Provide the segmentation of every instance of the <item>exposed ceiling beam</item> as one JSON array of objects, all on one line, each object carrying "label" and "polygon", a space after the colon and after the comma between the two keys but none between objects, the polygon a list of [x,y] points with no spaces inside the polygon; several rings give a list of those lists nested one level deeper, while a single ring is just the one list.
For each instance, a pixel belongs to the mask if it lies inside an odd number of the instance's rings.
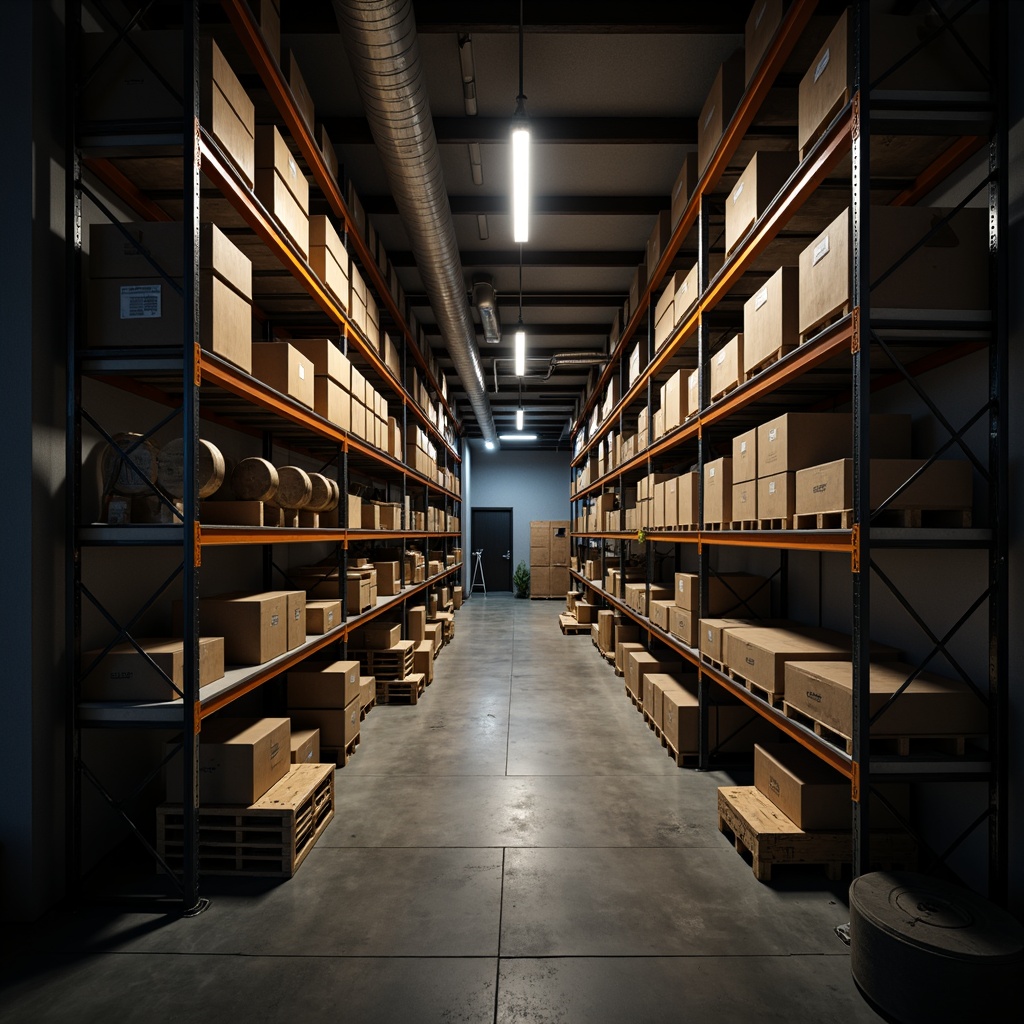
[{"label": "exposed ceiling beam", "polygon": [[[669,196],[531,196],[531,212],[535,214],[600,216],[655,216],[661,211],[669,208]],[[467,195],[448,197],[454,215],[501,215],[510,213],[510,200],[508,196]],[[368,216],[397,215],[397,207],[391,195],[362,196],[362,204]]]},{"label": "exposed ceiling beam", "polygon": [[[549,267],[582,268],[635,267],[645,260],[644,250],[579,251],[569,250],[524,250],[522,254],[522,265],[530,267]],[[464,268],[484,268],[502,266],[520,266],[520,250],[483,251],[479,250],[461,250],[461,260]],[[392,264],[397,268],[407,268],[417,266],[411,251],[402,250],[389,253]]]},{"label": "exposed ceiling beam", "polygon": [[[697,145],[696,118],[676,117],[530,117],[531,140],[540,143],[571,144],[638,144]],[[508,144],[510,135],[510,118],[473,117],[434,117],[435,133],[439,144],[497,143]],[[323,124],[331,138],[345,145],[374,143],[366,119],[355,117],[328,117],[323,119]]]}]

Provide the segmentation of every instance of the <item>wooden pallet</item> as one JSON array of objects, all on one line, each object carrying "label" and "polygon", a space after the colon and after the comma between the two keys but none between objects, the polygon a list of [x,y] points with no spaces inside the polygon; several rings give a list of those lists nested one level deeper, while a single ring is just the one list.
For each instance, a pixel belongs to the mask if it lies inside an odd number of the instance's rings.
[{"label": "wooden pallet", "polygon": [[339,767],[344,767],[354,755],[361,741],[361,736],[357,733],[351,742],[344,747],[321,747],[321,757],[325,760],[331,760]]},{"label": "wooden pallet", "polygon": [[[970,528],[972,521],[972,509],[965,507],[940,509],[930,508],[911,508],[885,509],[871,520],[871,526],[917,529],[926,528]],[[795,529],[850,529],[854,521],[852,509],[831,512],[798,514],[794,518]]]},{"label": "wooden pallet", "polygon": [[830,109],[821,119],[804,146],[799,149],[799,157],[802,162],[816,145],[838,113],[845,107],[850,98],[848,86],[837,99]]},{"label": "wooden pallet", "polygon": [[681,753],[662,735],[662,744],[668,755],[679,768],[689,768],[696,767],[699,762],[699,755],[696,753]]},{"label": "wooden pallet", "polygon": [[850,303],[847,301],[838,305],[833,309],[822,315],[806,330],[799,334],[799,340],[801,345],[836,323],[850,313]]},{"label": "wooden pallet", "polygon": [[578,635],[584,633],[589,634],[591,631],[590,624],[580,624],[575,617],[566,613],[559,614],[559,626],[563,635]]},{"label": "wooden pallet", "polygon": [[743,373],[744,383],[751,380],[764,370],[775,363],[795,347],[792,343],[781,343],[777,348],[765,356],[755,364],[745,368]]},{"label": "wooden pallet", "polygon": [[[199,864],[203,874],[230,874],[255,876],[292,877],[334,816],[334,764],[303,764],[291,766],[290,773],[250,807],[199,807]],[[184,852],[184,818],[181,805],[166,804],[157,807],[157,852],[172,869],[182,867]]]},{"label": "wooden pallet", "polygon": [[728,676],[745,687],[750,693],[764,701],[774,708],[781,708],[784,699],[783,694],[773,692],[768,690],[764,687],[747,679],[733,669],[727,667],[725,671]]},{"label": "wooden pallet", "polygon": [[[911,734],[869,737],[871,752],[878,754],[893,754],[903,757],[919,754],[940,752],[947,755],[961,757],[965,754],[968,741],[981,737],[973,734]],[[786,717],[814,731],[817,736],[853,755],[853,739],[815,719],[784,701],[783,710]]]},{"label": "wooden pallet", "polygon": [[361,667],[365,674],[374,676],[378,679],[405,679],[414,672],[414,652],[415,644],[411,641],[400,641],[399,646],[395,648],[384,650],[354,651],[349,653],[358,655]]},{"label": "wooden pallet", "polygon": [[727,667],[724,662],[717,661],[704,655],[701,655],[701,659],[722,674],[727,674]]},{"label": "wooden pallet", "polygon": [[[789,864],[824,865],[829,879],[841,879],[843,865],[852,863],[852,832],[804,832],[753,786],[745,787],[720,787],[718,791],[718,830],[733,839],[737,852],[750,855],[755,879],[769,883],[774,866]],[[885,832],[871,833],[870,845],[873,862],[880,867],[916,867],[916,847],[911,837],[902,832]]]},{"label": "wooden pallet", "polygon": [[793,517],[794,529],[850,529],[853,524],[853,514],[852,510],[797,514]]},{"label": "wooden pallet", "polygon": [[360,721],[365,720],[370,711],[376,706],[376,695],[374,694],[367,703],[361,707],[360,714]]},{"label": "wooden pallet", "polygon": [[788,530],[792,528],[793,522],[793,518],[764,518],[756,521],[756,525],[750,528],[760,530]]},{"label": "wooden pallet", "polygon": [[758,529],[759,520],[735,520],[726,525],[730,530],[754,530]]},{"label": "wooden pallet", "polygon": [[413,673],[401,680],[382,680],[378,677],[376,695],[378,703],[392,704],[397,703],[407,703],[411,705],[416,705],[420,696],[425,692],[425,675],[421,673]]},{"label": "wooden pallet", "polygon": [[739,387],[740,381],[733,381],[724,388],[719,390],[717,393],[710,395],[709,401],[713,403],[730,394]]}]

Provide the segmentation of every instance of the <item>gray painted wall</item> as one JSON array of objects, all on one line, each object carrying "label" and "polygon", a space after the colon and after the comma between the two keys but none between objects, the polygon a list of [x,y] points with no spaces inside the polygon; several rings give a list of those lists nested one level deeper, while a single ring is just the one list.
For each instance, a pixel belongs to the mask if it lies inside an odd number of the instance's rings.
[{"label": "gray painted wall", "polygon": [[487,451],[481,442],[473,440],[467,446],[472,452],[471,493],[465,504],[464,535],[465,551],[472,551],[474,542],[469,533],[472,507],[511,507],[513,511],[513,568],[523,559],[529,564],[530,522],[534,520],[569,520],[569,468],[570,456],[568,452],[536,452],[501,450]]}]

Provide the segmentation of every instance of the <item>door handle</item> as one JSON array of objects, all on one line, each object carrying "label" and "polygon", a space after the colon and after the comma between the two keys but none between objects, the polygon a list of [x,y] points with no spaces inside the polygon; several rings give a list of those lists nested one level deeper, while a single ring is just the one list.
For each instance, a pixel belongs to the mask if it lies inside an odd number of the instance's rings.
[{"label": "door handle", "polygon": [[502,557],[505,559],[510,559],[511,555],[511,551],[507,551]]}]

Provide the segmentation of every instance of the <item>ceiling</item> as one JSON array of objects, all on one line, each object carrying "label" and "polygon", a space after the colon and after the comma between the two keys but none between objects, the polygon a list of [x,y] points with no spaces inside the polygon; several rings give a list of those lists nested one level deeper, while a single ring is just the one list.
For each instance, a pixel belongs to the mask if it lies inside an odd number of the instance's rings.
[{"label": "ceiling", "polygon": [[[531,241],[522,247],[522,318],[528,333],[528,373],[521,383],[526,431],[538,433],[537,448],[569,448],[568,428],[589,372],[588,366],[549,370],[553,352],[606,353],[612,316],[622,306],[659,210],[668,209],[670,192],[687,151],[696,149],[696,120],[720,63],[741,44],[750,0],[719,0],[714,5],[656,1],[635,5],[524,0],[524,89],[533,135]],[[519,316],[521,255],[511,236],[510,122],[518,90],[518,2],[414,2],[420,50],[469,298],[473,275],[489,275],[496,289],[503,331],[499,345],[485,344],[476,311],[477,338],[498,434],[514,431],[520,381],[512,373],[512,336]],[[454,394],[466,437],[481,436],[430,307],[370,135],[330,0],[282,3],[282,43],[293,47],[322,121],[386,248]],[[459,36],[471,37],[478,113],[467,116],[460,65]],[[469,144],[479,143],[482,184],[473,184]],[[626,9],[638,20],[623,24]]]}]

